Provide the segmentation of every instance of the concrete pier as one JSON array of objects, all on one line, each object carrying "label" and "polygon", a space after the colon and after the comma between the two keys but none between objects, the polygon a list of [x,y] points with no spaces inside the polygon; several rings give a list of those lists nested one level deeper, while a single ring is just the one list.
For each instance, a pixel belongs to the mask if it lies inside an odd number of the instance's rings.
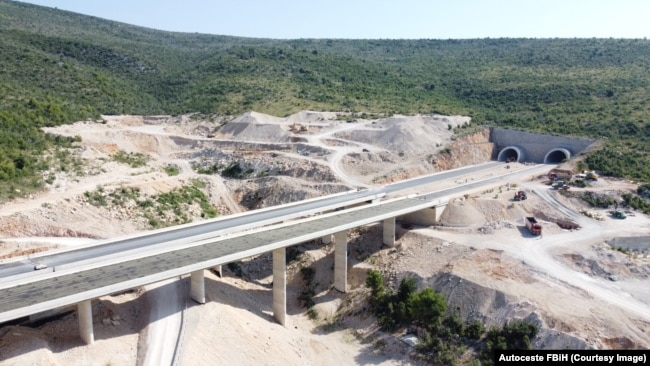
[{"label": "concrete pier", "polygon": [[389,247],[395,247],[395,217],[391,217],[383,221],[383,244]]},{"label": "concrete pier", "polygon": [[190,293],[191,299],[195,301],[200,304],[204,304],[206,302],[205,293],[204,270],[198,270],[200,271],[195,271],[191,273],[191,284]]},{"label": "concrete pier", "polygon": [[212,271],[219,277],[223,277],[222,265],[217,265],[219,266],[212,267]]},{"label": "concrete pier", "polygon": [[347,288],[347,230],[335,233],[335,248],[334,283],[334,288],[341,292],[346,292]]},{"label": "concrete pier", "polygon": [[281,248],[273,250],[273,315],[280,324],[286,326],[286,248]]},{"label": "concrete pier", "polygon": [[77,310],[79,322],[79,332],[82,340],[88,345],[95,343],[94,342],[94,335],[92,315],[92,311],[91,300],[87,300],[77,304]]}]

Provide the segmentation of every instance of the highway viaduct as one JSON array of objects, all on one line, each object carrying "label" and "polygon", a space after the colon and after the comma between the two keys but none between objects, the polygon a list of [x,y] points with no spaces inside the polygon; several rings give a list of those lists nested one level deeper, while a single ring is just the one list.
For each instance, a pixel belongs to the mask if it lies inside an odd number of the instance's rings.
[{"label": "highway viaduct", "polygon": [[[204,270],[260,254],[272,252],[273,262],[273,315],[280,324],[286,325],[286,247],[317,239],[329,244],[334,236],[334,288],[342,292],[347,291],[347,231],[353,228],[377,222],[383,222],[383,243],[388,246],[395,246],[395,219],[407,216],[421,224],[432,224],[438,220],[447,203],[447,197],[477,188],[489,182],[505,181],[511,172],[483,181],[478,181],[424,195],[417,195],[383,201],[376,200],[370,204],[327,213],[312,217],[196,241],[189,241],[144,255],[116,258],[107,262],[91,264],[23,278],[0,285],[3,295],[0,301],[0,323],[53,309],[76,304],[78,313],[80,337],[89,345],[94,341],[91,301],[102,296],[118,293],[133,288],[188,274],[191,278],[190,297],[198,303],[205,303]],[[539,165],[519,172],[541,171]]]}]

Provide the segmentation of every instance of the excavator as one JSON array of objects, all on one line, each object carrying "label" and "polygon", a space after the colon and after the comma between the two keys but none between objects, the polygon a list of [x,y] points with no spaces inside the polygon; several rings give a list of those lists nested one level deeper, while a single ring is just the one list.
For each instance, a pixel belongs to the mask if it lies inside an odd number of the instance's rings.
[{"label": "excavator", "polygon": [[527,194],[523,191],[519,191],[515,193],[514,197],[514,201],[522,201],[527,199]]}]

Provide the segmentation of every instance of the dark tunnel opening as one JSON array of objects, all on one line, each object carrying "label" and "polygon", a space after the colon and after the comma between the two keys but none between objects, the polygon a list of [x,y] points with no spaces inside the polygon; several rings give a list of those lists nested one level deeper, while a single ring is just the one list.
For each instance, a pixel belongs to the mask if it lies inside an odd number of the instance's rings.
[{"label": "dark tunnel opening", "polygon": [[512,148],[506,148],[500,152],[498,156],[498,161],[502,161],[503,162],[508,161],[512,161],[514,162],[519,161],[520,158],[519,153],[516,149]]},{"label": "dark tunnel opening", "polygon": [[564,149],[557,149],[559,150],[554,150],[550,152],[546,155],[544,163],[547,164],[557,164],[569,159],[570,157],[567,151],[564,151]]}]

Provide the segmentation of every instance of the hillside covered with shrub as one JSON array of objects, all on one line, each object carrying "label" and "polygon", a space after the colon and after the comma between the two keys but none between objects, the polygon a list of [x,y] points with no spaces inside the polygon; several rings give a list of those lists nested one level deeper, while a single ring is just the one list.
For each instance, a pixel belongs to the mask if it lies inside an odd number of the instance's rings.
[{"label": "hillside covered with shrub", "polygon": [[469,115],[474,123],[550,133],[604,139],[604,148],[587,156],[588,166],[610,175],[650,181],[650,41],[638,39],[486,39],[464,40],[340,40],[322,39],[270,40],[158,31],[59,10],[4,0],[0,0],[0,190],[0,196],[18,186],[39,186],[39,171],[47,168],[38,158],[47,147],[68,142],[43,135],[38,128],[98,117],[102,114],[176,114],[199,112],[206,114],[234,115],[250,110],[282,116],[304,109],[399,114],[432,113]]}]

